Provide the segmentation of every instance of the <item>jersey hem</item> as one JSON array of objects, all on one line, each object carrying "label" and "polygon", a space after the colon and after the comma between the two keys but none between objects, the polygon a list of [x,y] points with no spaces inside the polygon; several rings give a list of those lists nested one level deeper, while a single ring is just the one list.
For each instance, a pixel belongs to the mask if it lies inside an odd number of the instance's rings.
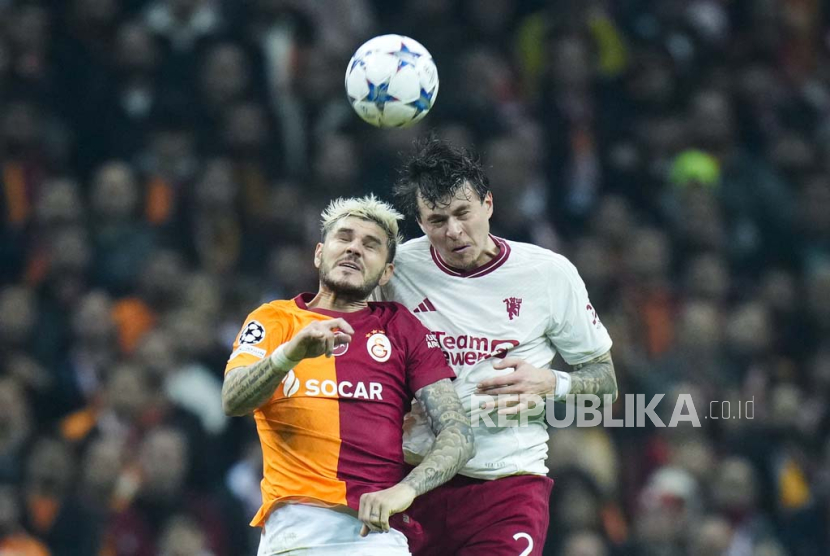
[{"label": "jersey hem", "polygon": [[[575,365],[583,364],[610,351],[613,345],[613,341],[609,337],[609,341],[599,348],[590,354],[570,361],[566,360],[567,364],[572,366]],[[561,354],[561,350],[559,353]],[[564,360],[564,354],[563,357]]]}]

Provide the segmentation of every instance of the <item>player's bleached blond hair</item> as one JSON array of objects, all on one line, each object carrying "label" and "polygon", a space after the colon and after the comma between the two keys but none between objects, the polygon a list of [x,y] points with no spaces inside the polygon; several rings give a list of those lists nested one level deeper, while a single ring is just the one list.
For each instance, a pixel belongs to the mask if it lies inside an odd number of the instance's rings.
[{"label": "player's bleached blond hair", "polygon": [[393,262],[397,246],[402,240],[399,231],[398,221],[404,219],[403,215],[389,204],[377,198],[372,194],[363,197],[339,198],[330,203],[321,215],[321,227],[322,239],[324,243],[328,232],[332,230],[338,221],[346,217],[355,217],[375,223],[386,233],[388,252],[387,262]]}]

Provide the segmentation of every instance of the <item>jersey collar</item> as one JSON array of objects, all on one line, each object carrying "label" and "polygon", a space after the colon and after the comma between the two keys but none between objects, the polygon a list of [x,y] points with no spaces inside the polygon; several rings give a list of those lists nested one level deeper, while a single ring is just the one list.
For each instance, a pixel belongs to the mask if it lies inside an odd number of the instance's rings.
[{"label": "jersey collar", "polygon": [[439,269],[448,275],[465,278],[473,278],[483,276],[492,272],[504,264],[510,255],[511,249],[508,243],[504,240],[490,234],[489,236],[495,243],[498,246],[499,250],[495,257],[483,265],[479,267],[467,270],[463,270],[452,267],[443,260],[438,252],[434,247],[430,246],[430,251],[433,261]]},{"label": "jersey collar", "polygon": [[300,309],[332,317],[355,318],[353,317],[361,316],[370,312],[372,308],[368,307],[352,312],[343,312],[317,308],[310,308],[306,305],[315,297],[315,293],[306,292],[300,294],[294,298],[294,302]]}]

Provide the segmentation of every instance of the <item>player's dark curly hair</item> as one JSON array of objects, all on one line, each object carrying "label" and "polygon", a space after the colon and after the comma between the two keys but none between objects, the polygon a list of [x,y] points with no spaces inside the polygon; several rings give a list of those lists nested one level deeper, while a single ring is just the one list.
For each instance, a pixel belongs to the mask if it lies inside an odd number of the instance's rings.
[{"label": "player's dark curly hair", "polygon": [[417,200],[419,194],[427,206],[431,208],[447,206],[467,181],[482,202],[490,190],[489,181],[483,169],[478,156],[467,149],[455,146],[432,135],[423,139],[416,141],[414,152],[404,164],[394,188],[394,197],[399,209],[407,215],[420,220]]}]

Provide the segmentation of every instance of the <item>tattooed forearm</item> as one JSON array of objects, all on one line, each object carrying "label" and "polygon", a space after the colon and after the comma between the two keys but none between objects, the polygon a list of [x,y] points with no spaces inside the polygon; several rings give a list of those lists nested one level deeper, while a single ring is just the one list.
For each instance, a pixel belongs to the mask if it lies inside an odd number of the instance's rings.
[{"label": "tattooed forearm", "polygon": [[228,416],[240,416],[250,413],[270,398],[288,371],[281,371],[274,366],[270,357],[248,366],[230,370],[225,377],[222,390],[223,409]]},{"label": "tattooed forearm", "polygon": [[609,394],[616,400],[618,391],[614,367],[610,352],[606,353],[585,363],[574,366],[574,370],[571,374],[571,394],[593,394],[599,396],[604,400],[604,395]]},{"label": "tattooed forearm", "polygon": [[411,486],[420,495],[444,483],[453,477],[475,454],[474,438],[469,419],[464,410],[454,388],[449,379],[444,379],[420,389],[415,396],[423,406],[436,439],[432,448],[422,461],[402,482]]}]

